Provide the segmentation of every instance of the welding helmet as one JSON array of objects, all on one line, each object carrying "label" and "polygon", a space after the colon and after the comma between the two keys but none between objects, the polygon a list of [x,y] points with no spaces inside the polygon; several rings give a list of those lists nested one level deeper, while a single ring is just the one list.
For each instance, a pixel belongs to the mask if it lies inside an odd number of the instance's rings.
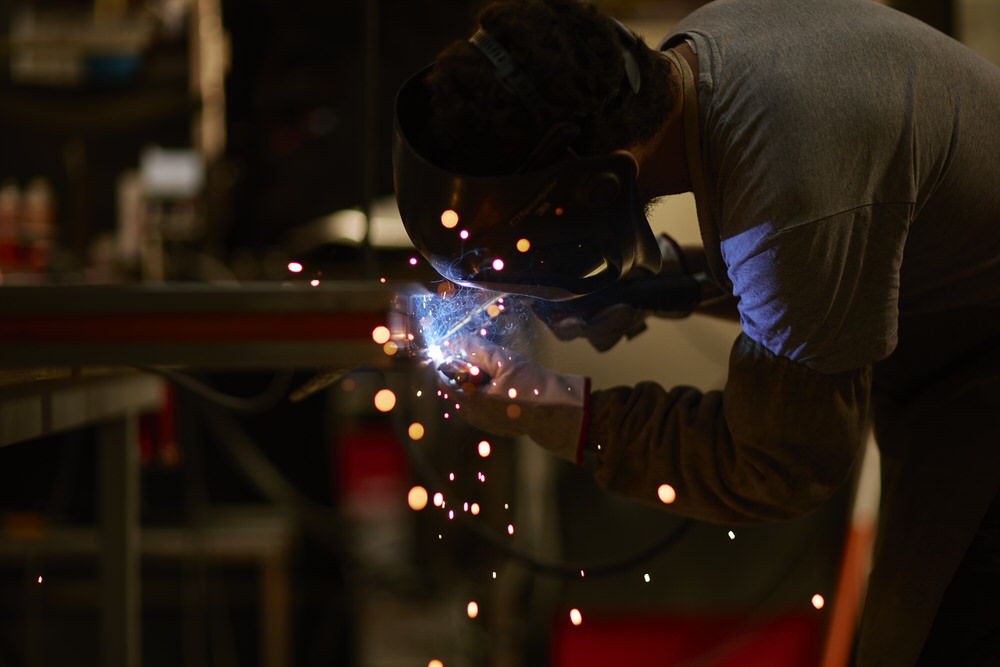
[{"label": "welding helmet", "polygon": [[422,144],[430,113],[429,94],[425,82],[431,66],[410,77],[397,94],[394,119],[393,164],[396,199],[404,227],[416,248],[442,276],[460,285],[561,301],[601,290],[633,271],[655,273],[660,269],[660,253],[636,193],[636,165],[630,156],[619,152],[583,158],[567,150],[565,158],[538,169],[530,169],[502,175],[476,175],[457,173],[435,163],[432,148]]}]

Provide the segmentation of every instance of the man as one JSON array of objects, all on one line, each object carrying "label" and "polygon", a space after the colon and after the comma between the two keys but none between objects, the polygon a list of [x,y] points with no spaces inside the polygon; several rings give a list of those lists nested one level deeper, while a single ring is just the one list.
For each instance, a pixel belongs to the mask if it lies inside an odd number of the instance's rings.
[{"label": "man", "polygon": [[[456,43],[399,95],[395,159],[399,207],[412,240],[443,275],[463,284],[557,300],[654,280],[666,259],[672,267],[701,263],[737,311],[743,332],[734,343],[725,390],[708,392],[649,383],[590,392],[586,379],[552,373],[530,360],[472,338],[455,343],[467,360],[485,370],[493,382],[460,391],[463,415],[474,425],[502,434],[525,434],[572,462],[592,451],[595,480],[616,492],[699,519],[729,523],[778,519],[809,512],[837,491],[857,463],[867,427],[872,421],[882,457],[883,489],[880,530],[856,654],[859,665],[1000,665],[1000,615],[991,606],[1000,591],[1000,339],[1000,70],[953,40],[898,12],[867,0],[717,0],[690,14],[654,51],[591,8],[565,0],[514,1],[487,6],[473,39]],[[684,257],[670,243],[653,241],[640,209],[660,196],[689,191],[695,193],[705,257]],[[579,318],[551,319],[550,326],[563,335],[632,334],[644,312],[613,306]]]}]

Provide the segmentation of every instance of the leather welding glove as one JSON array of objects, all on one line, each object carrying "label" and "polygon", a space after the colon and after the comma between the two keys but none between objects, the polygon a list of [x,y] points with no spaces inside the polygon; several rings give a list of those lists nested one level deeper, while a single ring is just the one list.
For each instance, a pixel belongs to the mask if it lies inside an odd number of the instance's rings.
[{"label": "leather welding glove", "polygon": [[580,464],[589,404],[589,378],[555,373],[527,357],[474,335],[452,341],[449,349],[458,357],[478,367],[487,380],[478,386],[469,382],[459,385],[439,370],[438,377],[442,390],[459,405],[457,412],[472,426],[499,436],[527,436],[559,457]]},{"label": "leather welding glove", "polygon": [[[571,313],[548,316],[543,315],[544,306],[535,309],[536,313],[559,340],[566,341],[584,337],[597,350],[602,352],[610,349],[624,337],[630,339],[647,329],[646,320],[651,314],[667,318],[678,318],[687,316],[690,312],[658,311],[654,312],[637,308],[625,303],[615,303],[603,308],[589,317]],[[665,234],[659,234],[656,239],[660,252],[662,264],[659,276],[681,275],[688,272],[686,267],[682,250],[675,240]]]}]

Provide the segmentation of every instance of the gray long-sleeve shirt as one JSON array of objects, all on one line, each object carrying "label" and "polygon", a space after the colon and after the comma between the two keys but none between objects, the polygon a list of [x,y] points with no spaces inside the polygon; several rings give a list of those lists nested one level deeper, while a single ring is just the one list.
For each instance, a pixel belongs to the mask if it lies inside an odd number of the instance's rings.
[{"label": "gray long-sleeve shirt", "polygon": [[[951,412],[973,413],[1000,405],[995,361],[982,364],[1000,336],[1000,70],[952,39],[898,12],[868,0],[716,0],[685,18],[663,43],[668,48],[687,38],[698,52],[698,124],[706,193],[697,203],[707,252],[721,257],[739,307],[743,333],[734,344],[726,388],[708,392],[647,382],[592,393],[586,445],[598,451],[594,478],[611,490],[658,506],[657,486],[669,483],[677,492],[670,510],[710,521],[777,519],[810,510],[834,492],[849,473],[861,450],[874,376],[880,399],[875,417],[884,466],[899,477],[885,491],[880,541],[861,638],[862,665],[909,665],[915,659],[944,590],[1000,480],[996,419],[980,415],[961,443],[949,443]],[[916,430],[899,427],[920,414],[936,416]],[[890,602],[903,591],[911,593],[905,606]],[[939,492],[926,499],[928,484]]]},{"label": "gray long-sleeve shirt", "polygon": [[[899,12],[866,0],[717,0],[688,16],[663,42],[668,46],[689,38],[697,49],[700,140],[709,201],[698,204],[711,217],[734,295],[738,297],[743,335],[734,348],[726,391],[704,394],[690,387],[665,391],[651,384],[593,392],[588,442],[601,448],[596,479],[619,492],[655,502],[653,481],[670,479],[693,492],[686,500],[679,490],[677,511],[713,520],[757,519],[804,510],[820,500],[809,458],[840,463],[823,469],[829,493],[845,475],[860,445],[867,410],[871,367],[895,349],[899,317],[1000,304],[1000,70],[957,42]],[[814,387],[790,391],[777,367],[791,363]],[[799,482],[777,498],[772,483],[775,473]],[[786,419],[778,421],[767,407],[779,400],[787,407]]]}]

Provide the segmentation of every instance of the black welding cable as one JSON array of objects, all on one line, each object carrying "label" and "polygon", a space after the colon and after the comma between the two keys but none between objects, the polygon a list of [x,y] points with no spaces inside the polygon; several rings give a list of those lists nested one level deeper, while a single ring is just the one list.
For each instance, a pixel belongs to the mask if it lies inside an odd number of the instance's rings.
[{"label": "black welding cable", "polygon": [[162,376],[176,385],[189,391],[212,403],[233,411],[244,413],[261,413],[276,407],[286,396],[291,383],[293,373],[289,371],[278,371],[274,373],[268,386],[257,395],[245,397],[231,395],[214,388],[186,373],[165,368],[149,366],[135,366],[138,370]]}]

